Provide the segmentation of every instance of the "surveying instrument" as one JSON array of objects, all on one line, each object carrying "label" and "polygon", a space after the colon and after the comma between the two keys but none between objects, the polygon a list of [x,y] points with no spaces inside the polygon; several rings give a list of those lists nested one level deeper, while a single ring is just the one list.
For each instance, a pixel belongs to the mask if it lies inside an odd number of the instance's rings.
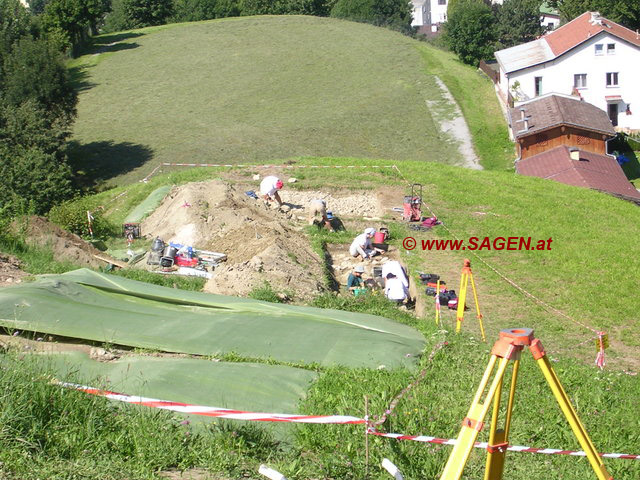
[{"label": "surveying instrument", "polygon": [[[462,423],[462,428],[442,474],[439,480],[456,480],[460,479],[480,430],[484,427],[484,420],[493,400],[493,407],[487,452],[484,480],[501,480],[503,472],[513,407],[515,390],[521,351],[527,345],[545,377],[563,413],[585,453],[598,480],[613,480],[604,465],[553,369],[539,340],[534,337],[534,330],[527,328],[501,330],[498,340],[492,348],[490,359],[468,413]],[[498,429],[498,419],[500,412],[501,394],[505,372],[510,360],[513,365],[508,399],[503,428]],[[495,374],[483,402],[482,398],[495,367]]]},{"label": "surveying instrument", "polygon": [[480,311],[477,293],[469,259],[465,259],[461,275],[461,279],[457,309],[456,334],[460,332],[464,314],[467,289],[469,281],[471,283],[473,295],[475,303],[476,311],[481,333],[483,341],[487,341],[486,340],[482,319],[483,317]]}]

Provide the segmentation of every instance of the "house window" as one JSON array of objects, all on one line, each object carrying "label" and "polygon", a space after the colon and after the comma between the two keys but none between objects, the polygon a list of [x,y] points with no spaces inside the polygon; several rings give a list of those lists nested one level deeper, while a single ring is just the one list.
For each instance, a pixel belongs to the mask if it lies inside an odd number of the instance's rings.
[{"label": "house window", "polygon": [[587,74],[574,74],[574,87],[577,88],[586,88],[587,86]]},{"label": "house window", "polygon": [[538,96],[542,95],[542,77],[535,77],[534,80],[534,86],[535,96]]},{"label": "house window", "polygon": [[603,44],[595,44],[595,55],[603,55]]},{"label": "house window", "polygon": [[580,145],[586,145],[590,144],[590,138],[588,137],[578,135],[577,138],[577,144]]},{"label": "house window", "polygon": [[447,1],[446,3],[446,0],[438,0],[438,5],[446,5]]},{"label": "house window", "polygon": [[609,72],[607,73],[606,74],[606,86],[609,87],[617,87],[618,85],[618,72]]},{"label": "house window", "polygon": [[611,44],[607,44],[607,53],[608,55],[615,54],[615,44],[613,43],[609,43]]}]

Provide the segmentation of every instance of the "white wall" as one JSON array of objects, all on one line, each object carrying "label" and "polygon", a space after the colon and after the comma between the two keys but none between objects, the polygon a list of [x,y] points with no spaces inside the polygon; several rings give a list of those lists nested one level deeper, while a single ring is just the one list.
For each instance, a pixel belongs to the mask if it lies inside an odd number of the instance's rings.
[{"label": "white wall", "polygon": [[554,16],[542,14],[541,17],[541,24],[543,27],[547,27],[548,31],[554,30],[555,29],[559,26],[560,22],[560,18],[558,16]]},{"label": "white wall", "polygon": [[412,19],[411,26],[421,26],[427,24],[427,8],[426,4],[429,0],[425,1],[409,2],[412,7]]},{"label": "white wall", "polygon": [[[619,95],[623,98],[618,104],[618,127],[640,130],[640,90],[639,86],[640,72],[640,48],[623,41],[605,32],[595,36],[570,52],[563,55],[551,62],[509,74],[507,78],[502,77],[500,87],[505,94],[508,88],[515,99],[512,87],[517,80],[520,84],[520,100],[524,101],[535,97],[535,77],[542,77],[542,94],[555,93],[572,94],[575,74],[587,74],[587,83],[585,88],[579,88],[578,91],[584,100],[607,112],[608,104],[605,97]],[[606,72],[618,72],[618,86],[606,86]],[[603,55],[595,55],[595,44],[603,44]],[[607,44],[615,44],[615,54],[607,54]],[[625,113],[628,106],[633,114],[629,115]]]},{"label": "white wall", "polygon": [[447,15],[448,0],[428,0],[424,3],[427,8],[427,15],[425,19],[425,24],[429,24],[434,25],[446,22],[447,18],[446,13]]}]

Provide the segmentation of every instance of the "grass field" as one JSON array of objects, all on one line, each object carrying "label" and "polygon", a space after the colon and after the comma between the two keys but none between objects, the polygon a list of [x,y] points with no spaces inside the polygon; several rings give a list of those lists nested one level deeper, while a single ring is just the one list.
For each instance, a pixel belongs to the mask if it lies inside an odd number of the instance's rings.
[{"label": "grass field", "polygon": [[[74,134],[76,159],[88,178],[123,184],[139,180],[160,162],[247,163],[299,156],[339,156],[461,163],[454,140],[439,130],[438,116],[444,100],[433,74],[441,75],[461,104],[463,112],[473,120],[472,110],[480,105],[477,118],[470,123],[482,162],[488,168],[509,168],[513,153],[504,151],[501,141],[506,137],[506,125],[500,115],[490,82],[474,70],[455,61],[452,56],[397,33],[367,25],[324,18],[288,17],[257,17],[165,26],[97,38],[94,52],[77,59],[71,64],[81,92]],[[490,136],[501,145],[497,150],[484,148],[480,136],[487,134],[480,125],[486,120],[491,126]],[[461,95],[463,87],[474,92],[474,101]]]},{"label": "grass field", "polygon": [[[545,311],[508,285],[475,257],[471,256],[489,342],[480,342],[473,309],[466,315],[462,335],[453,334],[454,317],[445,310],[441,327],[436,327],[430,314],[419,320],[401,312],[379,298],[344,298],[326,295],[315,300],[315,306],[370,312],[415,326],[426,336],[428,345],[421,363],[427,374],[398,405],[382,427],[387,432],[455,437],[488,360],[489,350],[500,328],[523,326],[534,328],[598,450],[637,454],[640,387],[637,376],[639,299],[634,295],[640,270],[633,251],[639,217],[637,207],[604,194],[504,172],[479,172],[424,162],[403,162],[399,169],[408,180],[425,183],[425,199],[453,234],[463,239],[473,236],[524,236],[554,238],[551,251],[478,251],[481,258],[542,299],[578,321],[609,333],[612,345],[607,352],[607,367],[602,373],[592,364],[596,354],[590,332],[561,317]],[[259,463],[268,463],[291,479],[338,478],[389,478],[378,466],[383,457],[391,458],[408,478],[438,478],[451,447],[370,438],[370,459],[367,467],[362,427],[309,425],[290,428],[291,443],[280,443],[269,429],[253,424],[220,424],[205,432],[196,432],[165,415],[137,409],[116,409],[107,403],[73,394],[65,395],[43,381],[32,387],[32,379],[44,378],[30,370],[14,369],[15,375],[3,377],[4,432],[0,472],[16,478],[69,478],[80,475],[116,480],[153,477],[160,471],[172,469],[200,469],[221,474],[212,478],[260,478],[256,471]],[[370,415],[381,415],[396,394],[416,378],[405,370],[319,369],[320,378],[300,407],[304,413],[364,415],[364,395],[368,398]],[[511,444],[580,450],[528,352],[523,357],[515,405]],[[249,180],[254,168],[241,171],[226,169],[176,169],[156,175],[148,184],[139,183],[101,193],[98,200],[106,204],[109,217],[116,222],[158,186],[239,174]],[[594,477],[584,458],[508,453],[507,478],[525,480],[536,474],[552,480],[580,480]],[[335,169],[328,178],[326,170],[307,169],[295,171],[299,186],[314,188],[327,184],[339,188],[358,184],[372,188],[403,186],[404,180],[392,169],[367,170]],[[441,274],[456,289],[464,252],[414,252],[403,254],[412,272],[427,271]],[[605,460],[609,472],[617,479],[636,479],[640,474],[640,463],[632,460]],[[465,478],[480,478],[484,455],[477,449],[471,456]],[[349,165],[354,159],[306,158],[298,162],[307,165]],[[313,245],[329,241],[344,242],[348,235],[332,236],[320,231],[311,238]],[[451,238],[446,229],[439,227],[428,233],[413,234],[418,239]],[[396,247],[409,231],[396,224],[392,229]],[[430,362],[428,357],[435,344],[449,342]],[[26,408],[25,394],[36,391],[34,408]],[[362,160],[363,165],[385,163],[379,160]],[[43,408],[53,402],[56,409]],[[599,218],[595,229],[591,219]]]}]

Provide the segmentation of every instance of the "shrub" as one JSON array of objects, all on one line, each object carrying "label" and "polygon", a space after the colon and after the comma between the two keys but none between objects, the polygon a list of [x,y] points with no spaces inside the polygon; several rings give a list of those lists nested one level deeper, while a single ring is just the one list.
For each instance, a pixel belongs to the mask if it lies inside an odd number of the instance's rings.
[{"label": "shrub", "polygon": [[249,292],[248,296],[253,299],[275,303],[285,303],[289,299],[291,295],[287,293],[282,294],[275,291],[269,282],[265,281],[262,286],[255,287]]},{"label": "shrub", "polygon": [[84,237],[90,236],[88,217],[87,212],[91,212],[92,217],[92,231],[94,237],[103,238],[119,234],[117,226],[113,224],[104,217],[102,207],[97,204],[94,200],[88,197],[83,197],[78,199],[65,202],[52,208],[48,215],[50,221],[71,232]]}]

